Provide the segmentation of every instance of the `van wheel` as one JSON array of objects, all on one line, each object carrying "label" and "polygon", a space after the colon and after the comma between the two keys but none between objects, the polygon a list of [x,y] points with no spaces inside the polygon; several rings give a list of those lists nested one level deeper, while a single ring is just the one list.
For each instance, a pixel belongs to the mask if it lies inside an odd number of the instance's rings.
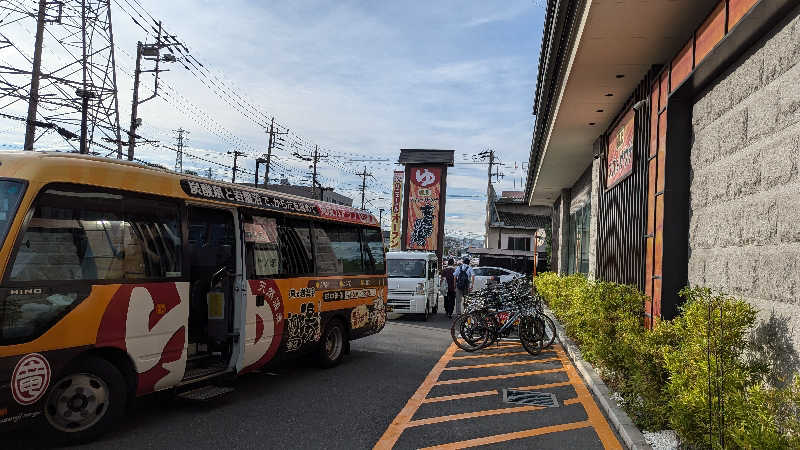
[{"label": "van wheel", "polygon": [[335,319],[328,322],[322,336],[318,351],[318,362],[322,368],[330,368],[339,364],[343,358],[345,347],[345,332],[341,321]]},{"label": "van wheel", "polygon": [[44,404],[44,415],[49,426],[59,440],[71,442],[79,442],[93,439],[109,430],[124,412],[127,400],[127,385],[120,371],[111,363],[103,359],[95,357],[89,357],[80,360],[66,370],[65,374],[52,386]]}]

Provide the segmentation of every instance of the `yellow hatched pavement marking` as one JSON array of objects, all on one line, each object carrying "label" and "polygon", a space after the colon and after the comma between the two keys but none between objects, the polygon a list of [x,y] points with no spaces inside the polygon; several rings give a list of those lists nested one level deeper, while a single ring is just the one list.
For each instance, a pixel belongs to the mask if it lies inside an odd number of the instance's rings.
[{"label": "yellow hatched pavement marking", "polygon": [[489,391],[482,391],[462,394],[458,394],[442,396],[426,398],[422,403],[433,403],[453,400],[469,398],[485,396],[494,395],[499,395],[499,392],[496,390],[491,390]]},{"label": "yellow hatched pavement marking", "polygon": [[521,352],[498,353],[494,354],[489,353],[487,354],[470,355],[462,356],[454,356],[451,360],[458,360],[469,359],[482,358],[499,357],[521,355],[530,355],[526,350]]},{"label": "yellow hatched pavement marking", "polygon": [[491,363],[474,365],[456,366],[447,367],[443,370],[447,371],[451,371],[471,369],[497,367],[517,365],[525,365],[529,364],[547,362],[557,361],[561,360],[557,357],[552,357],[554,358],[549,358],[534,360],[514,361],[510,362],[498,363]]},{"label": "yellow hatched pavement marking", "polygon": [[419,387],[393,421],[376,444],[373,449],[387,450],[393,447],[411,419],[427,396],[458,347],[453,343],[448,348]]},{"label": "yellow hatched pavement marking", "polygon": [[[614,434],[576,370],[560,345],[553,346],[557,357],[552,360],[561,360],[562,368],[450,380],[437,381],[446,368],[458,348],[451,344],[404,407],[389,426],[374,448],[388,450],[394,446],[402,433],[408,428],[444,422],[487,416],[539,410],[546,408],[531,406],[505,408],[442,416],[415,420],[411,419],[423,403],[432,403],[500,394],[497,390],[493,390],[426,398],[434,386],[488,380],[510,378],[547,373],[566,372],[569,381],[542,384],[515,388],[522,390],[542,389],[563,386],[572,386],[578,396],[564,401],[563,405],[581,404],[588,417],[586,421],[555,425],[461,441],[429,447],[426,449],[452,449],[473,447],[582,428],[592,427],[606,449],[622,449],[621,445]],[[496,367],[496,365],[479,365],[489,367]]]},{"label": "yellow hatched pavement marking", "polygon": [[560,345],[554,347],[566,370],[567,375],[577,394],[576,402],[580,402],[588,416],[588,421],[592,426],[600,439],[605,449],[622,449],[622,447],[608,423],[592,397],[582,379],[578,374],[575,368],[571,363]]},{"label": "yellow hatched pavement marking", "polygon": [[460,449],[503,442],[513,440],[536,436],[558,432],[590,427],[593,425],[588,421],[581,421],[572,423],[549,426],[521,431],[501,434],[456,442],[434,446],[424,448],[420,450],[443,450]]},{"label": "yellow hatched pavement marking", "polygon": [[480,411],[467,413],[463,413],[429,418],[410,421],[407,425],[407,427],[411,427],[464,419],[487,416],[532,411],[544,409],[546,407],[532,406],[525,406],[521,407],[514,407]]},{"label": "yellow hatched pavement marking", "polygon": [[443,385],[456,384],[480,381],[497,379],[501,379],[525,376],[559,372],[563,372],[565,369],[563,368],[547,369],[532,371],[520,372],[508,374],[495,375],[479,377],[458,379],[446,380],[439,381],[434,384],[438,385]]}]

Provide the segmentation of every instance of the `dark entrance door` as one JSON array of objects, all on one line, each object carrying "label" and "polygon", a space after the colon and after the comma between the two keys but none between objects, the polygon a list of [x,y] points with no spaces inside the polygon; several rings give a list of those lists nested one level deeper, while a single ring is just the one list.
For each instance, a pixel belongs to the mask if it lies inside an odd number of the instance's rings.
[{"label": "dark entrance door", "polygon": [[191,276],[190,305],[188,339],[189,347],[186,378],[198,377],[227,367],[232,351],[233,297],[234,276],[236,268],[236,232],[232,212],[228,210],[189,206],[188,260]]}]

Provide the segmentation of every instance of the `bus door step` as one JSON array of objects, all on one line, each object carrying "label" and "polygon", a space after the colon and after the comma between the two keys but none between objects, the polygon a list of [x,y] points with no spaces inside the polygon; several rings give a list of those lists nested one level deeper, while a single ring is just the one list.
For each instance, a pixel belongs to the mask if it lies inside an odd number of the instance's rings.
[{"label": "bus door step", "polygon": [[177,397],[186,400],[205,402],[217,398],[234,391],[234,388],[221,386],[210,385],[206,385],[194,389],[179,393]]}]

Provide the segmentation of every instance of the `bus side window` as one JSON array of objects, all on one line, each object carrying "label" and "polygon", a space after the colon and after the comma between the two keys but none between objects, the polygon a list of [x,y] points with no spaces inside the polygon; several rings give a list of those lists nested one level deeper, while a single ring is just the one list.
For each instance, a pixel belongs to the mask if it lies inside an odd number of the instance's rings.
[{"label": "bus side window", "polygon": [[315,236],[317,264],[318,271],[322,274],[359,274],[364,273],[364,265],[362,259],[362,253],[360,232],[358,228],[351,226],[344,226],[336,224],[317,223],[315,227]]},{"label": "bus side window", "polygon": [[281,270],[281,263],[278,249],[279,243],[276,219],[257,216],[253,216],[245,219],[244,223],[245,239],[248,264],[249,268],[248,273],[248,278],[254,278],[272,276],[278,275]]},{"label": "bus side window", "polygon": [[365,266],[369,269],[366,272],[374,274],[385,274],[386,270],[385,265],[385,259],[383,243],[380,230],[366,228],[363,229],[364,251],[363,257]]},{"label": "bus side window", "polygon": [[278,229],[281,244],[280,249],[285,274],[293,276],[304,275],[310,275],[314,273],[313,256],[310,233],[311,233],[309,222],[305,221],[290,219],[285,219]]},{"label": "bus side window", "polygon": [[40,195],[35,206],[33,216],[19,243],[10,276],[11,281],[122,280],[144,278],[169,278],[181,276],[181,239],[178,215],[175,205],[155,200],[129,199],[121,194],[72,186],[49,187]]}]

